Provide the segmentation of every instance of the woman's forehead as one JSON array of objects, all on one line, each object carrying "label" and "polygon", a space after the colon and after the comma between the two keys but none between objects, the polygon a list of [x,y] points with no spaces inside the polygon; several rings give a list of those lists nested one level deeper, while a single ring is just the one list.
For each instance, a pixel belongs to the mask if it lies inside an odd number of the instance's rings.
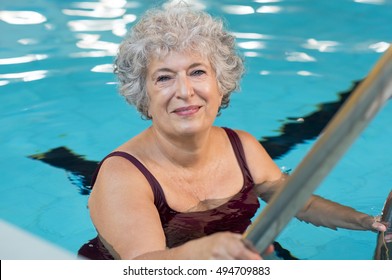
[{"label": "woman's forehead", "polygon": [[175,63],[185,62],[183,63],[190,62],[196,62],[208,65],[210,65],[210,61],[207,55],[200,52],[188,51],[180,51],[182,52],[175,51],[171,51],[167,53],[163,55],[164,54],[157,54],[153,55],[150,57],[150,61],[148,67],[153,66],[151,65],[170,63],[177,62]]}]

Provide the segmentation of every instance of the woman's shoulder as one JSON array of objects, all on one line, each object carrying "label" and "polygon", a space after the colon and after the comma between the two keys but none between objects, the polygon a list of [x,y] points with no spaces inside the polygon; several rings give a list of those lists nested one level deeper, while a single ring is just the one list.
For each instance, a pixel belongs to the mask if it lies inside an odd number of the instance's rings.
[{"label": "woman's shoulder", "polygon": [[121,150],[116,150],[108,155],[103,161],[99,169],[97,176],[96,183],[101,184],[108,186],[120,185],[129,184],[135,182],[140,182],[144,180],[143,175],[141,171],[136,162],[138,161],[133,155],[125,151]]},{"label": "woman's shoulder", "polygon": [[260,142],[255,136],[250,133],[243,130],[233,129],[238,136],[242,144],[247,162],[255,182],[258,183],[270,180],[280,175],[280,170],[269,155]]},{"label": "woman's shoulder", "polygon": [[244,130],[229,128],[225,128],[234,131],[238,136],[243,146],[254,146],[258,149],[261,144],[258,141],[253,135],[248,132]]},{"label": "woman's shoulder", "polygon": [[137,135],[116,148],[107,155],[102,162],[98,173],[97,180],[102,181],[113,183],[136,182],[141,183],[141,181],[145,181],[145,177],[143,174],[143,166],[144,168],[143,159],[143,151],[147,150],[144,146],[147,142],[142,140],[140,135]]},{"label": "woman's shoulder", "polygon": [[120,206],[123,198],[127,197],[127,203],[131,209],[135,210],[138,208],[131,205],[138,205],[143,201],[145,205],[154,203],[154,196],[147,179],[137,166],[131,162],[125,157],[116,155],[108,157],[103,161],[96,178],[89,200],[89,206],[91,210],[94,205],[97,207],[103,203],[109,203],[113,209],[117,209],[116,205]]}]

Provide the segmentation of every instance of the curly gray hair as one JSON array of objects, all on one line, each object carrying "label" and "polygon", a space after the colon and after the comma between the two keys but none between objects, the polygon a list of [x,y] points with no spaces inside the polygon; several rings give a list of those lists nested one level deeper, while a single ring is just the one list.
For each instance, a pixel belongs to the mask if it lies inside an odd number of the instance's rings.
[{"label": "curly gray hair", "polygon": [[119,91],[126,98],[127,102],[135,106],[145,119],[152,119],[148,114],[149,99],[146,90],[146,74],[150,59],[157,57],[164,57],[171,52],[195,52],[208,58],[216,74],[219,90],[223,96],[220,109],[226,108],[229,104],[231,92],[239,90],[240,80],[244,72],[243,58],[236,52],[235,37],[226,30],[222,20],[213,17],[205,12],[193,10],[184,4],[172,6],[166,6],[161,9],[155,8],[148,11],[143,16],[133,27],[120,45],[114,64],[114,72],[117,76],[119,81]]}]

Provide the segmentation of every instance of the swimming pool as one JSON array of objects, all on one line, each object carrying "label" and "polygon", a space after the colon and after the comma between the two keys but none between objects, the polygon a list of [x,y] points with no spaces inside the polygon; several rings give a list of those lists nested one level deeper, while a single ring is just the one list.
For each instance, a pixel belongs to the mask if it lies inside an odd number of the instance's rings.
[{"label": "swimming pool", "polygon": [[[0,4],[0,27],[2,31],[0,61],[0,166],[3,171],[0,189],[0,218],[74,252],[86,241],[96,235],[86,210],[88,175],[96,163],[115,147],[149,125],[117,95],[115,80],[110,67],[117,45],[128,28],[141,12],[157,2],[110,0],[74,2],[41,0],[35,1],[19,0]],[[388,21],[392,16],[392,0],[327,1],[258,0],[252,1],[193,1],[215,15],[224,16],[230,28],[237,35],[239,48],[246,58],[248,71],[243,81],[241,93],[233,95],[231,104],[217,120],[217,125],[247,130],[267,145],[285,143],[278,152],[272,151],[275,161],[284,169],[294,169],[313,144],[319,131],[355,83],[364,78],[392,41],[392,29]],[[356,142],[316,192],[328,198],[348,205],[373,215],[378,215],[392,186],[390,176],[392,169],[390,137],[392,132],[389,122],[392,112],[392,104],[387,104]],[[293,220],[278,238],[279,242],[294,255],[302,259],[372,259],[376,238],[374,233],[319,228]]]}]

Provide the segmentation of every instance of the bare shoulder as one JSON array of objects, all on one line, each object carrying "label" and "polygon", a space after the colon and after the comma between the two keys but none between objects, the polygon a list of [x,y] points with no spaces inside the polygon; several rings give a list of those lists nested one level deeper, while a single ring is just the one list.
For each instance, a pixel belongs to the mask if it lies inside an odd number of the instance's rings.
[{"label": "bare shoulder", "polygon": [[248,144],[257,146],[254,148],[259,148],[261,145],[255,137],[251,134],[243,130],[234,129],[236,130],[234,130],[240,138],[243,145],[248,145]]},{"label": "bare shoulder", "polygon": [[89,200],[90,215],[95,226],[100,235],[108,242],[112,248],[111,253],[122,258],[133,258],[149,251],[161,250],[165,248],[165,241],[157,210],[154,204],[154,197],[150,186],[147,180],[137,167],[126,159],[118,156],[113,156],[105,160],[102,165]]},{"label": "bare shoulder", "polygon": [[255,183],[259,184],[268,181],[272,181],[276,180],[281,177],[281,172],[279,168],[275,163],[261,144],[253,135],[245,131],[241,130],[235,130],[239,137],[243,146],[246,159],[248,166],[250,170]]},{"label": "bare shoulder", "polygon": [[[89,199],[89,207],[93,215],[96,210],[99,212],[104,205],[113,208],[113,209],[122,207],[122,203],[126,203],[128,208],[129,207],[136,203],[135,207],[137,207],[137,201],[149,201],[153,202],[153,195],[147,180],[134,164],[122,157],[118,156],[113,156],[108,158],[103,162],[99,171]],[[137,197],[134,203],[132,201]]]},{"label": "bare shoulder", "polygon": [[[100,185],[103,183],[108,183],[117,185],[129,185],[129,183],[134,182],[141,183],[146,180],[141,172],[131,161],[126,158],[122,156],[113,156],[106,158],[102,164],[97,177],[96,185]],[[132,178],[132,181],[127,180]]]},{"label": "bare shoulder", "polygon": [[146,132],[142,132],[115,149],[114,152],[122,152],[123,154],[114,155],[105,159],[102,164],[98,173],[96,181],[93,190],[97,190],[98,189],[112,193],[127,192],[129,193],[136,192],[141,195],[143,194],[151,198],[153,197],[151,187],[145,176],[137,165],[140,163],[145,166],[144,159],[147,158],[145,152],[150,150],[145,136]]},{"label": "bare shoulder", "polygon": [[235,131],[239,137],[244,148],[245,154],[249,154],[256,153],[260,158],[260,156],[265,159],[271,158],[270,157],[264,148],[258,140],[251,134],[245,131],[241,130],[235,130]]}]

